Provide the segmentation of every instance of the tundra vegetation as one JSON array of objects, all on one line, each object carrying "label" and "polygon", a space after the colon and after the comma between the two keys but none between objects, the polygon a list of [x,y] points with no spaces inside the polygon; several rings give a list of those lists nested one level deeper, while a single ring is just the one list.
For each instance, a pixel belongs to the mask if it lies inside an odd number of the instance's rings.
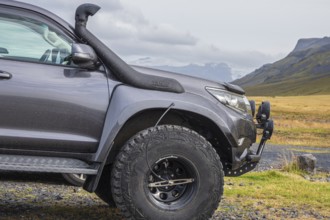
[{"label": "tundra vegetation", "polygon": [[316,95],[314,96],[280,96],[258,97],[249,97],[249,99],[254,99],[258,105],[263,100],[267,100],[271,102],[271,116],[274,120],[275,126],[274,134],[269,142],[273,144],[302,146],[323,147],[330,148],[330,142],[328,141],[330,138],[330,95]]},{"label": "tundra vegetation", "polygon": [[[310,216],[302,215],[303,212],[308,210],[310,213],[317,212],[324,216],[330,217],[330,184],[325,180],[330,177],[329,174],[323,173],[317,173],[312,181],[305,178],[305,174],[300,171],[290,172],[271,170],[273,171],[255,172],[248,173],[240,177],[236,178],[225,178],[225,188],[224,195],[229,204],[234,204],[242,210],[247,209],[254,210],[260,212],[260,215],[270,219],[282,219],[282,212],[288,209],[295,210],[297,213],[293,217],[297,219],[313,219],[316,217]],[[217,211],[224,212],[228,212],[231,210],[227,207],[224,207],[220,205]]]}]

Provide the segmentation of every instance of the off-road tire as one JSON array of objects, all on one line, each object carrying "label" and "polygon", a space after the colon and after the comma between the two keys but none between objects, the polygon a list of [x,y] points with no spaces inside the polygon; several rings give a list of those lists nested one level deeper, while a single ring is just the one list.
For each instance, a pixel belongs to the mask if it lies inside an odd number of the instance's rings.
[{"label": "off-road tire", "polygon": [[[164,125],[147,129],[137,134],[126,143],[117,157],[113,168],[111,182],[113,198],[118,207],[126,219],[155,219],[159,220],[168,219],[209,219],[217,208],[223,193],[223,179],[224,175],[222,165],[219,156],[209,142],[196,132],[184,127],[168,125]],[[150,182],[150,175],[154,175],[150,169],[156,169],[163,164],[157,165],[157,161],[168,160],[172,163],[176,163],[183,166],[183,169],[187,169],[186,174],[191,175],[195,182],[179,186],[184,188],[182,195],[177,201],[167,203],[159,201],[158,197],[153,194],[148,186]],[[157,190],[163,189],[165,187],[159,187]],[[165,173],[171,173],[167,169]]]}]

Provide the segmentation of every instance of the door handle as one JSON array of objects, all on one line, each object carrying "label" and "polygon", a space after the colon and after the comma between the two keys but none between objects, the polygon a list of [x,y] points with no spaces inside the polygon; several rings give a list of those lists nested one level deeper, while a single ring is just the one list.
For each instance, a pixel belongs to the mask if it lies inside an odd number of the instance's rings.
[{"label": "door handle", "polygon": [[12,78],[12,74],[8,73],[9,72],[1,71],[0,69],[0,80],[3,79],[11,79]]}]

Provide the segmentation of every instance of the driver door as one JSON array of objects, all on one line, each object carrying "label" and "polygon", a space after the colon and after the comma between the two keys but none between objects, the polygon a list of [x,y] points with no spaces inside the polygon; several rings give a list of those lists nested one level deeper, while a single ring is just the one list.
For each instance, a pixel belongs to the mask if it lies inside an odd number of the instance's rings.
[{"label": "driver door", "polygon": [[103,127],[104,120],[109,100],[107,77],[103,71],[90,71],[78,68],[70,62],[71,45],[76,40],[66,30],[50,20],[28,11],[12,8],[0,9],[0,28],[1,32],[0,39],[0,152],[13,151],[23,152],[28,151],[44,151],[91,153],[96,151]]}]

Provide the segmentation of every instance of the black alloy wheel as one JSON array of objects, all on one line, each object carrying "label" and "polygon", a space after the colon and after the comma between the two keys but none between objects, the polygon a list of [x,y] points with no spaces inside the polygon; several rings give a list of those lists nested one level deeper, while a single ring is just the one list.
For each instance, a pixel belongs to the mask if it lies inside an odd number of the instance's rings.
[{"label": "black alloy wheel", "polygon": [[197,133],[187,128],[169,125],[162,125],[142,131],[134,136],[124,145],[115,162],[112,170],[111,183],[113,199],[125,218],[130,219],[206,219],[210,218],[218,206],[223,192],[223,178],[224,176],[220,159],[218,155],[210,143]]},{"label": "black alloy wheel", "polygon": [[148,192],[149,196],[153,201],[157,205],[162,208],[175,210],[181,208],[191,200],[196,192],[196,188],[198,184],[196,181],[197,177],[196,170],[191,162],[184,158],[177,156],[169,156],[164,158],[160,158],[152,167],[152,170],[148,174]]}]

